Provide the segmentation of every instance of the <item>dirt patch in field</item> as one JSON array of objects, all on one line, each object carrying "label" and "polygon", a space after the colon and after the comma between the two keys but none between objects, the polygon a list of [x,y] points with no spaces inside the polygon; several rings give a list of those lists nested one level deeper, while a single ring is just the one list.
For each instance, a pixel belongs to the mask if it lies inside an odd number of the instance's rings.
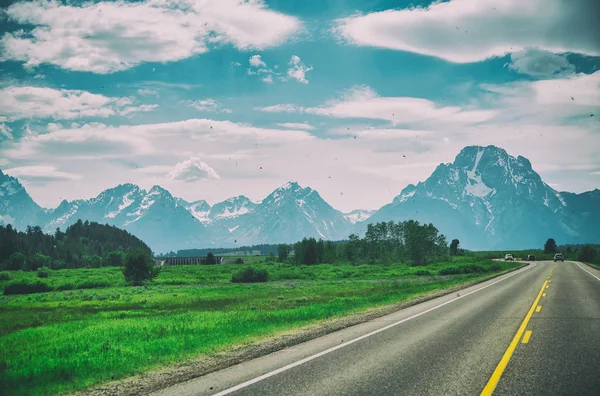
[{"label": "dirt patch in field", "polygon": [[417,304],[439,297],[443,296],[522,268],[529,263],[523,263],[520,267],[516,268],[450,288],[429,293],[400,303],[372,309],[358,313],[312,325],[295,329],[279,335],[263,339],[251,344],[241,346],[210,356],[205,356],[192,360],[188,360],[174,366],[147,372],[143,374],[99,385],[86,391],[76,393],[73,395],[107,396],[129,396],[147,394],[162,389],[253,359],[311,340],[348,327],[369,321]]}]

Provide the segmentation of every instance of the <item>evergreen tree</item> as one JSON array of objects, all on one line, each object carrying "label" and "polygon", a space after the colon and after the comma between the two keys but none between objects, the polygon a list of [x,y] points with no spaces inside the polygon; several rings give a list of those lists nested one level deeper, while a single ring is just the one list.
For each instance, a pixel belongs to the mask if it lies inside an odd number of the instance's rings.
[{"label": "evergreen tree", "polygon": [[557,245],[554,239],[553,238],[549,238],[546,242],[544,246],[544,253],[549,253],[551,254],[556,253],[557,249]]}]

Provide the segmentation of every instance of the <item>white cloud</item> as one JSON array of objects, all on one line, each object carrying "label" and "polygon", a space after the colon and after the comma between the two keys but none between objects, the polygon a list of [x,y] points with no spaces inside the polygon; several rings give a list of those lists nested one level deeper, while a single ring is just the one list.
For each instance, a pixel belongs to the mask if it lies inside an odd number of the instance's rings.
[{"label": "white cloud", "polygon": [[554,54],[548,51],[530,48],[522,51],[516,52],[511,54],[511,62],[509,68],[523,74],[527,74],[536,77],[549,77],[575,73],[575,66],[569,63],[565,55],[558,54]]},{"label": "white cloud", "polygon": [[231,66],[235,68],[236,67],[242,66],[241,65],[241,63],[240,62],[232,61],[231,64]]},{"label": "white cloud", "polygon": [[69,180],[76,180],[82,178],[78,175],[66,172],[58,171],[55,166],[45,165],[35,165],[31,166],[25,166],[6,169],[4,172],[12,176],[27,179],[33,179],[56,180],[62,179]]},{"label": "white cloud", "polygon": [[295,112],[341,118],[364,118],[386,120],[395,125],[400,124],[450,123],[457,124],[473,124],[489,120],[496,114],[492,110],[474,110],[466,109],[456,106],[439,106],[430,100],[410,97],[382,97],[378,95],[368,86],[357,86],[348,90],[343,94],[341,99],[330,101],[318,107],[303,107],[290,104],[280,104],[259,109],[266,112]]},{"label": "white cloud", "polygon": [[232,113],[232,110],[224,107],[219,103],[213,99],[209,98],[202,100],[197,101],[195,100],[190,100],[182,101],[182,103],[194,108],[199,111],[203,111],[221,113]]},{"label": "white cloud", "polygon": [[266,83],[271,84],[273,83],[273,80],[272,75],[268,75],[261,80]]},{"label": "white cloud", "polygon": [[121,110],[118,111],[119,115],[126,116],[131,116],[139,112],[149,112],[155,110],[159,106],[155,104],[151,104],[153,105],[148,105],[132,106],[126,107]]},{"label": "white cloud", "polygon": [[169,178],[176,180],[180,180],[188,182],[201,180],[204,179],[219,179],[220,177],[214,169],[197,157],[192,156],[187,160],[177,163],[174,169],[169,174]]},{"label": "white cloud", "polygon": [[104,74],[128,69],[142,62],[163,62],[176,61],[209,51],[211,46],[222,44],[231,44],[240,50],[263,49],[281,44],[301,29],[301,22],[296,18],[270,10],[263,0],[242,1],[236,0],[148,0],[137,2],[121,2],[103,1],[95,3],[85,3],[80,6],[64,5],[56,1],[39,0],[34,2],[20,2],[9,6],[5,13],[11,21],[21,24],[36,26],[31,30],[7,33],[0,39],[1,59],[24,61],[26,67],[35,67],[44,63],[52,64],[68,70],[85,71]]},{"label": "white cloud", "polygon": [[128,114],[139,111],[149,111],[154,108],[141,106],[137,107],[130,107],[133,103],[132,99],[126,97],[122,98],[110,97],[79,90],[54,89],[50,88],[27,86],[18,86],[14,87],[7,87],[0,89],[0,107],[10,121],[29,118],[71,119],[85,117],[107,117],[123,113]]},{"label": "white cloud", "polygon": [[305,84],[309,84],[304,74],[314,69],[312,67],[308,67],[302,63],[300,58],[294,54],[288,63],[290,67],[287,72],[287,77],[295,79],[298,81]]},{"label": "white cloud", "polygon": [[7,139],[8,140],[13,140],[12,130],[9,126],[5,124],[0,122],[0,139],[1,137],[0,141],[3,140]]},{"label": "white cloud", "polygon": [[309,130],[313,130],[316,128],[315,127],[307,123],[278,123],[277,125],[284,128],[289,129]]},{"label": "white cloud", "polygon": [[265,68],[267,67],[266,63],[262,60],[261,55],[254,55],[250,57],[249,62],[250,66],[253,67],[258,68],[262,67]]},{"label": "white cloud", "polygon": [[415,8],[377,12],[364,15],[356,15],[338,20],[334,32],[353,44],[394,49],[438,57],[454,63],[478,62],[496,56],[501,56],[533,47],[556,53],[572,52],[596,56],[600,56],[600,26],[597,22],[597,6],[594,1],[540,0],[505,0],[501,2],[493,0],[453,0],[448,2],[436,2],[425,8]]},{"label": "white cloud", "polygon": [[159,94],[158,91],[154,89],[138,89],[137,93],[140,95],[145,96],[157,96],[158,98]]}]

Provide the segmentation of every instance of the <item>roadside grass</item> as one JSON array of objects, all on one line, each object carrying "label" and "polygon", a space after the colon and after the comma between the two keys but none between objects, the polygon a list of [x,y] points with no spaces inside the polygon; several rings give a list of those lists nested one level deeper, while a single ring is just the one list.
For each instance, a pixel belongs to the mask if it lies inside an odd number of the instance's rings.
[{"label": "roadside grass", "polygon": [[[296,266],[274,263],[269,264],[253,263],[254,268],[267,268],[270,276],[268,284],[230,284],[231,274],[248,265],[181,266],[165,268],[154,284],[148,287],[125,287],[118,268],[84,269],[51,271],[49,278],[43,280],[56,289],[68,282],[79,285],[101,279],[107,286],[0,297],[0,389],[10,395],[39,395],[68,393],[100,383],[225,350],[233,346],[255,341],[283,331],[379,306],[400,302],[428,292],[450,287],[518,266],[516,262],[497,262],[469,257],[458,257],[449,262],[423,267],[410,267],[403,265],[332,265]],[[0,282],[0,289],[8,282],[28,278],[35,279],[35,274],[10,270],[11,280]],[[451,275],[441,275],[450,269]]]}]

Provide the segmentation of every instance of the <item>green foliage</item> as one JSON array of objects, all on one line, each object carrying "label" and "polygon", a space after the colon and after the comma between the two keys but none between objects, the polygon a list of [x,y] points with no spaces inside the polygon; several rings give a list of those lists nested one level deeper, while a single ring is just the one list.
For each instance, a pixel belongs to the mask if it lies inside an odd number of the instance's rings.
[{"label": "green foliage", "polygon": [[50,286],[42,281],[24,280],[15,280],[11,281],[5,285],[3,294],[6,295],[27,294],[48,292],[52,290]]},{"label": "green foliage", "polygon": [[458,253],[458,248],[460,243],[458,239],[453,239],[451,243],[449,249],[451,257],[452,256],[456,256]]},{"label": "green foliage", "polygon": [[209,252],[206,257],[206,264],[208,265],[212,265],[217,264],[216,258],[212,252]]},{"label": "green foliage", "polygon": [[246,283],[267,282],[269,277],[268,271],[265,269],[256,269],[252,267],[248,267],[232,275],[231,280],[232,283]]},{"label": "green foliage", "polygon": [[24,254],[17,252],[11,254],[8,260],[8,263],[6,267],[9,270],[24,270],[26,265],[26,259]]},{"label": "green foliage", "polygon": [[142,249],[128,253],[125,260],[125,264],[122,271],[126,282],[129,284],[138,286],[155,279],[158,275],[160,271],[160,267],[155,266],[152,257]]},{"label": "green foliage", "polygon": [[48,278],[50,273],[47,267],[42,267],[38,269],[37,272],[36,276],[39,278]]},{"label": "green foliage", "polygon": [[235,264],[244,264],[244,260],[242,258],[238,258],[235,260]]},{"label": "green foliage", "polygon": [[596,263],[599,257],[600,259],[599,254],[595,248],[591,245],[584,245],[579,248],[578,257],[578,261],[586,262],[591,263]]},{"label": "green foliage", "polygon": [[121,251],[112,251],[107,254],[104,260],[104,266],[108,266],[121,267],[125,261],[126,253],[125,253]]},{"label": "green foliage", "polygon": [[98,267],[103,265],[103,260],[98,257],[108,257],[110,252],[123,251],[127,252],[136,249],[142,249],[151,254],[150,248],[141,240],[125,231],[112,226],[79,220],[64,232],[59,229],[52,235],[45,234],[39,226],[34,227],[28,226],[25,232],[19,232],[10,225],[0,227],[0,262],[6,269],[15,270],[27,270],[34,271],[41,267],[57,269],[65,268]]},{"label": "green foliage", "polygon": [[[225,350],[299,327],[379,306],[401,302],[418,295],[450,287],[486,276],[493,265],[501,265],[502,269],[515,268],[518,264],[510,262],[500,263],[473,257],[454,257],[449,261],[416,268],[401,264],[383,265],[318,264],[314,265],[258,264],[264,258],[247,258],[256,270],[269,269],[269,283],[231,284],[232,274],[247,268],[241,265],[187,266],[165,267],[160,275],[149,287],[126,287],[119,267],[68,269],[54,272],[45,282],[56,291],[60,287],[78,289],[36,294],[0,297],[0,351],[4,369],[2,373],[2,392],[13,396],[36,394],[70,394],[100,383]],[[461,267],[477,263],[487,272],[439,277],[438,272],[447,266]],[[11,272],[11,276],[22,281],[37,281],[33,272]],[[79,289],[84,282],[90,287],[102,287],[94,289]],[[413,276],[427,270],[431,276]]]},{"label": "green foliage", "polygon": [[557,252],[557,245],[554,239],[553,238],[549,238],[546,242],[544,246],[544,253],[548,253],[553,254]]},{"label": "green foliage", "polygon": [[286,261],[291,251],[291,246],[287,244],[280,244],[277,246],[278,256],[278,262],[282,262]]},{"label": "green foliage", "polygon": [[0,272],[0,281],[7,281],[12,279],[10,273],[6,272]]}]

